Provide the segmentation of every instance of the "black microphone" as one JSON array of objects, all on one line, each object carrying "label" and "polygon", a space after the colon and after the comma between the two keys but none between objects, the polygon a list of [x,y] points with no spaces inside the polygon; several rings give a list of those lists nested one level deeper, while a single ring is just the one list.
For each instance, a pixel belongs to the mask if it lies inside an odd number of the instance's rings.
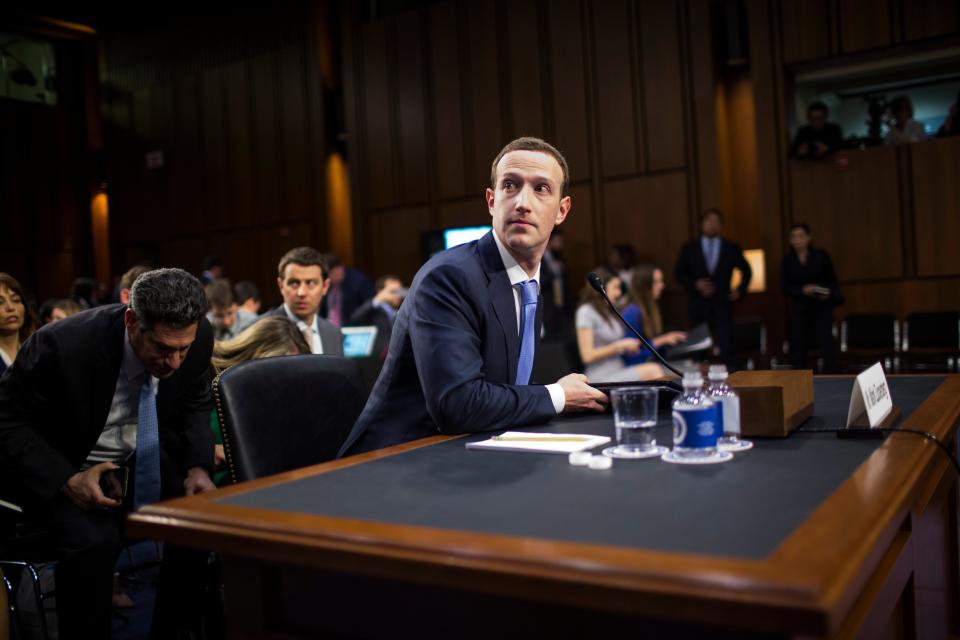
[{"label": "black microphone", "polygon": [[607,303],[611,309],[620,320],[660,362],[664,367],[676,375],[682,378],[682,373],[668,363],[652,344],[645,339],[638,330],[628,323],[605,292],[604,286],[601,277],[592,272],[587,275],[587,280],[591,287],[599,293]]}]

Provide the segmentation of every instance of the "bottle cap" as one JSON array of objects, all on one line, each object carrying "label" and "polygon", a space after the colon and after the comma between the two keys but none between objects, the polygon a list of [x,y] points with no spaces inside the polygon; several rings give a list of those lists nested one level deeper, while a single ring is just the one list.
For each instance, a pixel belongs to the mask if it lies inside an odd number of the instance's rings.
[{"label": "bottle cap", "polygon": [[693,369],[684,370],[682,383],[684,387],[698,386],[702,386],[703,382],[702,374],[698,368]]},{"label": "bottle cap", "polygon": [[713,381],[720,381],[728,378],[728,372],[726,366],[722,364],[715,365],[710,365],[708,373],[708,378]]},{"label": "bottle cap", "polygon": [[596,470],[606,470],[612,468],[613,460],[606,456],[601,455],[599,456],[592,456],[589,461],[589,468]]}]

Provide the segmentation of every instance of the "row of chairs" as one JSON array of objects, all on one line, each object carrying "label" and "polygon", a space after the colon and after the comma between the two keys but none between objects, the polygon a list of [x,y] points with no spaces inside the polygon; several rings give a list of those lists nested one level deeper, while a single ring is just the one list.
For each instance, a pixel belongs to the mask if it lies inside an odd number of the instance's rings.
[{"label": "row of chairs", "polygon": [[[905,372],[960,372],[960,312],[913,312],[901,322],[894,314],[851,314],[838,323],[834,323],[833,332],[841,369],[846,372],[858,372],[866,365],[880,361],[888,373]],[[789,345],[785,340],[781,356],[768,354],[766,327],[761,318],[743,318],[736,320],[734,334],[735,347],[746,368],[782,368],[789,360]],[[814,359],[823,366],[815,336],[808,336]]]}]

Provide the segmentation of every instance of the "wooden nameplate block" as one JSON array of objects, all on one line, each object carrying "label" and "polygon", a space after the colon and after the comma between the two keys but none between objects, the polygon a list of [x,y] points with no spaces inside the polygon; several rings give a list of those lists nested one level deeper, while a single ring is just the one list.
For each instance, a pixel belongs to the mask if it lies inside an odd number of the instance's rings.
[{"label": "wooden nameplate block", "polygon": [[745,437],[786,437],[814,414],[813,370],[788,370],[784,371],[739,371],[729,375],[728,384],[735,389],[740,398],[741,434]]}]

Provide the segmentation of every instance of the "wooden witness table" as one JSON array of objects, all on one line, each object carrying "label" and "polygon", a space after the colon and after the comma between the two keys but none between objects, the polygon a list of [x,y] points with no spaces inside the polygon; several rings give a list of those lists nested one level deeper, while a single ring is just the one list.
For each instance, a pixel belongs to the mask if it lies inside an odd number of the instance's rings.
[{"label": "wooden witness table", "polygon": [[[439,436],[141,509],[130,518],[130,535],[216,550],[222,554],[229,637],[314,637],[326,631],[353,637],[417,636],[424,637],[536,636],[589,637],[613,631],[657,637],[730,637],[941,638],[958,633],[957,477],[944,454],[924,438],[900,434],[876,441],[840,440],[829,434],[795,434],[783,440],[763,440],[728,464],[690,468],[655,461],[617,461],[609,472],[574,469],[557,455],[466,451],[461,440]],[[891,378],[893,401],[905,409],[901,426],[930,431],[954,450],[960,411],[960,376]],[[817,378],[814,426],[837,426],[837,415],[845,410],[853,378]],[[611,417],[555,421],[547,431],[613,433]]]}]

